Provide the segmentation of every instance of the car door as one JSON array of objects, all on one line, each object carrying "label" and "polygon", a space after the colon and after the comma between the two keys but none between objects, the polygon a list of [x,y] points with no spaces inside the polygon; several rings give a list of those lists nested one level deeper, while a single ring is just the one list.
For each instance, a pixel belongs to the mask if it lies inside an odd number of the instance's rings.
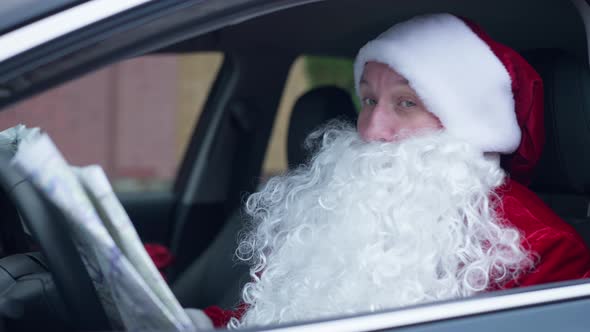
[{"label": "car door", "polygon": [[590,324],[590,319],[586,313],[590,304],[590,284],[586,281],[575,281],[496,292],[465,299],[446,301],[409,307],[370,314],[343,317],[299,324],[291,324],[287,326],[275,326],[264,330],[299,332],[310,331],[332,331],[353,332],[383,331],[428,332],[499,331],[511,332],[536,331],[550,332],[555,331],[587,331]]}]

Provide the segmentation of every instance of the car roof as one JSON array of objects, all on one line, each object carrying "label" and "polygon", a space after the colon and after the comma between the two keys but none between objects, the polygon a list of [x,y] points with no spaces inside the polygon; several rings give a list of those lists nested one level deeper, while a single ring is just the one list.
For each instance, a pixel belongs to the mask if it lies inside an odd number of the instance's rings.
[{"label": "car roof", "polygon": [[167,51],[181,50],[185,51],[246,49],[256,47],[278,50],[282,50],[296,54],[308,54],[354,56],[361,46],[394,24],[420,14],[439,12],[449,12],[475,21],[496,40],[520,51],[529,49],[550,48],[562,49],[581,57],[586,57],[586,38],[583,20],[572,1],[552,0],[488,0],[484,1],[424,0],[402,1],[380,0],[361,1],[357,0],[339,0],[337,1],[320,1],[258,17],[182,43],[168,48]]}]

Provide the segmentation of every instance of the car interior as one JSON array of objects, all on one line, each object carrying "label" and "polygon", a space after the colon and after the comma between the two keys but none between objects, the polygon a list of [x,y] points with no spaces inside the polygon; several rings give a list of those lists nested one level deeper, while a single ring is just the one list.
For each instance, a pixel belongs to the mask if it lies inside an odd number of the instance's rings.
[{"label": "car interior", "polygon": [[[214,304],[230,310],[239,304],[241,286],[249,280],[248,267],[234,258],[235,246],[247,220],[241,210],[243,200],[261,184],[261,170],[278,107],[291,66],[298,57],[304,55],[333,56],[352,58],[364,43],[397,22],[419,14],[445,11],[466,17],[478,23],[495,39],[519,51],[541,75],[544,83],[546,145],[530,186],[554,211],[575,228],[590,247],[590,152],[585,148],[590,142],[590,74],[585,27],[576,7],[571,2],[558,0],[490,1],[420,0],[398,4],[387,0],[356,1],[350,0],[325,0],[289,8],[188,37],[151,50],[150,54],[187,54],[212,51],[223,52],[224,59],[194,130],[170,195],[123,194],[119,196],[143,241],[162,243],[170,248],[176,260],[165,273],[172,289],[183,307],[202,308]],[[79,257],[62,257],[62,253],[75,251],[61,220],[63,216],[24,179],[13,173],[1,171],[0,210],[3,214],[0,229],[2,256],[0,260],[0,291],[11,288],[11,299],[16,297],[22,305],[17,308],[4,295],[0,301],[0,311],[16,328],[31,329],[48,326],[78,330],[108,330],[109,326]],[[294,168],[310,159],[309,151],[304,148],[307,135],[328,121],[338,119],[354,123],[357,110],[350,92],[337,86],[321,86],[306,92],[297,99],[290,116],[287,142],[288,166]],[[0,150],[1,169],[7,168],[10,153]]]},{"label": "car interior", "polygon": [[[590,78],[587,66],[566,53],[550,49],[527,52],[523,54],[543,78],[545,93],[546,144],[542,158],[538,165],[531,187],[553,210],[577,230],[590,247],[590,219],[589,213],[590,192],[584,189],[587,175],[586,167],[578,164],[584,161],[584,151],[575,148],[579,144],[590,139],[590,129],[579,119],[587,116],[584,105],[574,101],[587,100],[585,87]],[[196,307],[204,307],[212,303],[224,307],[230,307],[239,301],[239,290],[248,278],[245,266],[237,265],[233,259],[235,243],[244,218],[238,210],[229,220],[212,244],[179,278],[174,285],[174,290],[178,298],[189,306]],[[294,107],[290,120],[288,136],[288,159],[290,167],[295,167],[306,162],[310,157],[304,147],[307,135],[317,128],[331,120],[345,117],[349,121],[355,117],[356,110],[347,91],[337,87],[322,87],[310,91],[300,97]],[[205,287],[199,293],[193,290],[196,284],[203,285],[216,285],[219,287]],[[210,262],[216,261],[216,269],[210,270]]]},{"label": "car interior", "polygon": [[[371,8],[355,8],[360,13],[353,13],[352,1],[343,1],[328,26],[316,27],[322,24],[322,13],[327,15],[331,8],[330,1],[296,8],[263,17],[217,32],[221,44],[239,48],[239,41],[273,45],[277,49],[292,49],[297,47],[300,54],[321,54],[354,56],[357,49],[370,37],[360,37],[362,30],[346,27],[345,21],[355,22],[355,17],[377,17],[371,27],[380,26],[373,35],[386,29],[391,23],[416,14],[452,8],[482,25],[495,38],[519,51],[539,73],[544,81],[546,141],[544,152],[535,172],[531,187],[548,205],[577,230],[586,242],[590,245],[590,224],[589,214],[590,192],[585,184],[587,175],[586,152],[577,149],[590,139],[587,122],[579,120],[587,117],[587,101],[588,68],[583,23],[570,10],[575,10],[571,4],[556,7],[554,2],[520,4],[496,2],[485,15],[481,9],[469,8],[467,3],[437,3],[422,1],[394,12],[387,11],[388,3],[376,1]],[[218,256],[221,251],[215,245],[223,246],[236,242],[236,231],[244,220],[237,208],[211,246],[180,275],[173,285],[173,290],[181,302],[191,306],[202,307],[213,304],[229,307],[235,306],[240,301],[236,291],[249,278],[241,265],[232,260],[233,250],[229,250]],[[332,91],[321,89],[302,95],[293,110],[288,135],[289,164],[292,168],[307,158],[304,151],[298,150],[296,157],[292,152],[294,148],[303,146],[306,135],[329,119],[355,111],[349,92],[333,87]],[[496,20],[502,10],[517,12],[520,5],[536,12],[531,15],[550,15],[555,24],[536,25],[538,17],[523,22],[522,16],[503,13],[502,20]],[[313,31],[314,38],[302,39],[307,33],[288,31],[295,26]],[[555,33],[555,26],[569,30],[551,42],[547,35]],[[294,22],[301,17],[306,17],[306,26],[284,23]],[[271,34],[260,33],[266,26],[272,26],[275,32]],[[215,261],[217,268],[212,272],[206,261]],[[572,40],[567,47],[562,44],[564,38]],[[561,21],[566,15],[572,19],[567,22]],[[240,273],[227,273],[233,267]],[[294,37],[283,40],[282,35]],[[351,40],[359,40],[354,47]],[[306,114],[304,121],[298,114]],[[544,10],[555,10],[551,14]]]},{"label": "car interior", "polygon": [[[236,244],[240,232],[244,227],[246,218],[238,208],[229,219],[224,227],[204,253],[182,273],[173,285],[173,290],[181,303],[188,307],[202,308],[211,305],[216,305],[226,308],[232,308],[239,303],[242,287],[249,279],[248,267],[244,264],[239,264],[234,257]],[[312,131],[329,121],[336,120],[352,123],[356,120],[356,109],[349,93],[341,88],[332,86],[325,86],[311,90],[299,97],[293,108],[289,121],[287,148],[288,164],[292,167],[296,167],[307,162],[310,157],[309,150],[305,148],[305,140]],[[194,284],[210,285],[197,290],[195,295]]]}]

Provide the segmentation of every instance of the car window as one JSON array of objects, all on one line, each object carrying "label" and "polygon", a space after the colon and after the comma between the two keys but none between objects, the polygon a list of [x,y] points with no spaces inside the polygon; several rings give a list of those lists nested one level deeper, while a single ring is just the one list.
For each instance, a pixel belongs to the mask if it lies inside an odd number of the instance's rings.
[{"label": "car window", "polygon": [[[293,107],[298,98],[305,93],[321,86],[337,86],[347,91],[354,97],[353,59],[341,57],[303,55],[297,58],[290,70],[285,86],[273,128],[272,135],[267,150],[262,174],[264,179],[287,171],[287,133],[289,124],[289,120]],[[356,98],[353,98],[354,102],[358,105]]]},{"label": "car window", "polygon": [[105,170],[117,192],[160,191],[171,190],[176,173],[201,110],[223,58],[222,53],[198,53],[189,55],[150,55],[132,59],[111,65],[101,70],[65,84],[0,112],[0,128],[5,129],[21,123],[29,127],[37,126],[48,132],[68,161],[75,165],[100,164]]}]

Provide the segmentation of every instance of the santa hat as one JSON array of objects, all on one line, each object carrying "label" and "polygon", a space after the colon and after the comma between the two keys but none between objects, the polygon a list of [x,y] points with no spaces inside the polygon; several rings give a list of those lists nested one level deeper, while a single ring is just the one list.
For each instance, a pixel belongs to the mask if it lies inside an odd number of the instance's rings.
[{"label": "santa hat", "polygon": [[386,64],[405,77],[424,103],[427,109],[439,118],[445,129],[456,137],[466,139],[484,152],[495,152],[505,154],[504,165],[510,172],[512,177],[523,182],[528,182],[531,170],[539,159],[544,141],[543,118],[543,92],[541,79],[531,66],[515,51],[494,41],[480,28],[474,24],[450,14],[434,14],[417,17],[395,25],[361,48],[354,63],[355,86],[358,94],[360,81],[366,62],[373,61]]}]

